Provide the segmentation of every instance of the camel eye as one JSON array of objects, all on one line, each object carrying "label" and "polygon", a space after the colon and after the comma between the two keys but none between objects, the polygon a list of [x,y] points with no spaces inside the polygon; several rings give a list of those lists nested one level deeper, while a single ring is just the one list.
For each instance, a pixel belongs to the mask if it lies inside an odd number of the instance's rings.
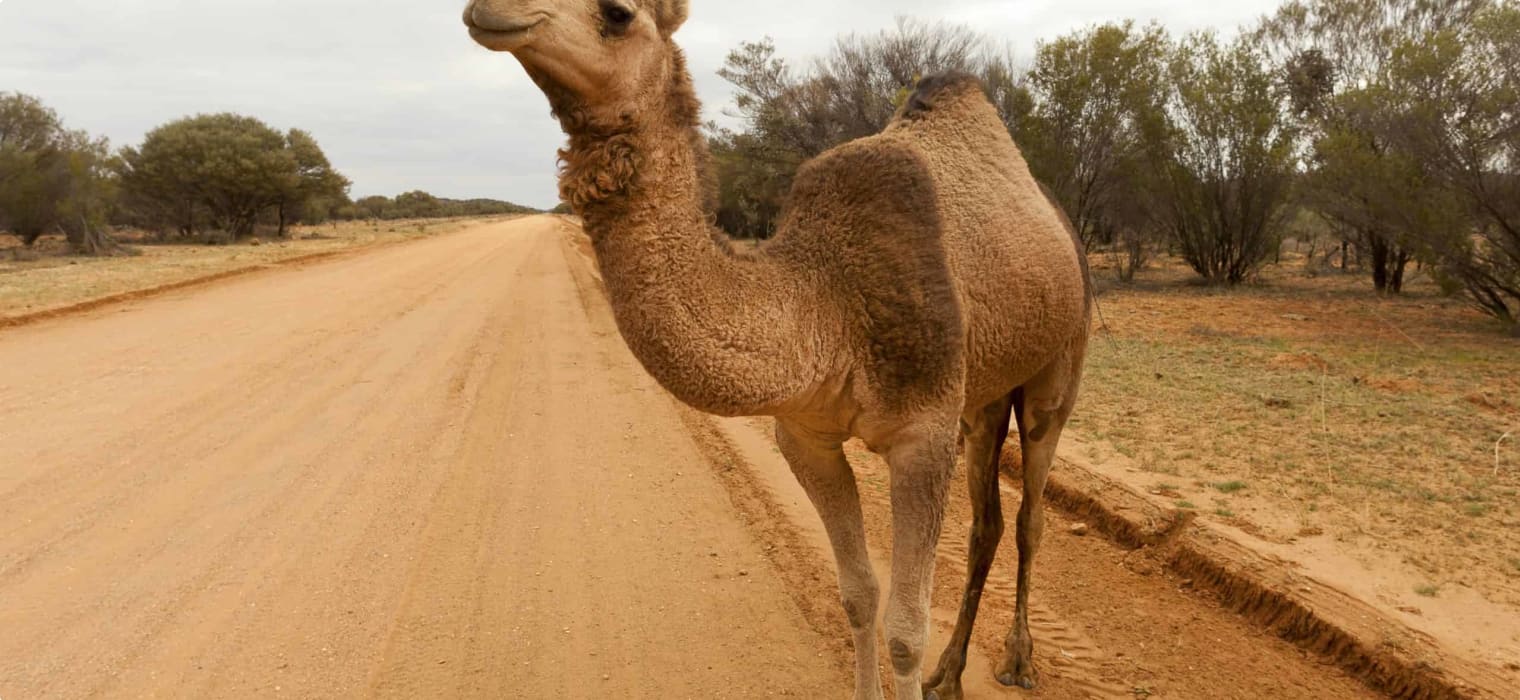
[{"label": "camel eye", "polygon": [[603,6],[603,15],[607,22],[616,28],[623,28],[631,22],[634,16],[631,11],[617,4],[608,3]]}]

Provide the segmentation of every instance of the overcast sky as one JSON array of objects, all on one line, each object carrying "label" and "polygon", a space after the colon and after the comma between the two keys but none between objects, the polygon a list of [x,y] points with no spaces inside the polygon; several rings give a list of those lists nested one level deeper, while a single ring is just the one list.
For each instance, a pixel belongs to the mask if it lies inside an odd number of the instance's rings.
[{"label": "overcast sky", "polygon": [[[187,114],[232,111],[258,117],[278,129],[303,128],[314,134],[336,166],[354,181],[354,196],[424,189],[440,196],[501,198],[543,208],[555,205],[554,152],[563,140],[543,98],[510,56],[488,52],[471,43],[459,19],[465,0],[0,0],[0,90],[35,94],[59,112],[69,126],[108,136],[115,145],[137,144],[152,127]],[[1008,44],[1026,59],[1037,41],[1099,22],[1129,18],[1160,21],[1175,31],[1214,27],[1226,33],[1274,8],[1279,0],[918,0],[770,0],[766,2],[692,0],[691,19],[679,35],[710,116],[717,116],[732,94],[715,74],[728,50],[743,40],[772,36],[782,56],[801,59],[823,52],[838,33],[871,33],[890,26],[899,15],[964,22]]]}]

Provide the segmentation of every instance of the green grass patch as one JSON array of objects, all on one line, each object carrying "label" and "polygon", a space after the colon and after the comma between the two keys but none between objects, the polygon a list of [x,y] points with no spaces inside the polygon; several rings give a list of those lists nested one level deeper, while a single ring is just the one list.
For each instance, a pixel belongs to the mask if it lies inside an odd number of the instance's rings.
[{"label": "green grass patch", "polygon": [[1186,266],[1161,262],[1145,273],[1143,283],[1106,291],[1105,313],[1109,331],[1091,345],[1075,427],[1135,459],[1134,467],[1162,484],[1152,489],[1180,509],[1229,517],[1236,503],[1260,504],[1263,511],[1315,514],[1313,526],[1332,538],[1357,531],[1379,539],[1402,553],[1434,551],[1424,576],[1451,581],[1465,571],[1482,570],[1472,583],[1490,595],[1520,596],[1520,566],[1513,566],[1520,531],[1507,525],[1519,514],[1520,470],[1514,468],[1507,442],[1496,470],[1494,441],[1512,427],[1520,370],[1514,362],[1514,344],[1454,301],[1436,296],[1426,280],[1404,297],[1374,301],[1364,279],[1349,276],[1306,279],[1293,270],[1269,274],[1270,283],[1224,292],[1190,286]]}]

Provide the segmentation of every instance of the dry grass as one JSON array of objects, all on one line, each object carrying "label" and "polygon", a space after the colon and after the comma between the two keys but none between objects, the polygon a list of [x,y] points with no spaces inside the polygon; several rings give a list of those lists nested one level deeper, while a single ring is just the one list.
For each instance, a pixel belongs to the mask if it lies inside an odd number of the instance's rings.
[{"label": "dry grass", "polygon": [[297,227],[288,240],[261,241],[259,245],[137,244],[136,236],[129,234],[121,237],[142,253],[138,257],[90,258],[67,255],[65,243],[61,239],[44,238],[31,250],[22,250],[12,236],[0,236],[0,318],[20,316],[66,307],[94,299],[186,281],[241,269],[262,266],[296,258],[457,231],[481,220],[476,218],[446,220],[342,223],[335,226]]},{"label": "dry grass", "polygon": [[1520,577],[1514,564],[1520,552],[1520,446],[1499,442],[1506,433],[1520,434],[1520,345],[1459,300],[1442,299],[1429,281],[1417,278],[1406,298],[1377,300],[1360,277],[1306,277],[1296,262],[1268,271],[1262,283],[1233,291],[1196,287],[1176,261],[1165,261],[1133,286],[1108,288],[1100,299],[1108,330],[1096,334],[1075,429],[1108,442],[1149,471],[1185,485],[1169,495],[1212,504],[1200,517],[1223,519],[1275,542],[1324,533],[1353,546],[1396,551],[1407,565],[1435,580],[1461,580],[1499,602],[1520,603]]}]

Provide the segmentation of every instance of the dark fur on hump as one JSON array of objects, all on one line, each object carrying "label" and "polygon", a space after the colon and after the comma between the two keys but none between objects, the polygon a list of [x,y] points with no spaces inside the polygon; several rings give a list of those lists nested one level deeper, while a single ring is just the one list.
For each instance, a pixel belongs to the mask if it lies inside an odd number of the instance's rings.
[{"label": "dark fur on hump", "polygon": [[902,110],[901,118],[908,119],[921,118],[933,112],[946,101],[972,90],[985,92],[982,82],[971,74],[958,71],[951,71],[928,76],[920,80],[913,94],[909,97]]},{"label": "dark fur on hump", "polygon": [[579,212],[598,204],[620,205],[636,186],[645,163],[643,149],[648,147],[638,137],[655,126],[689,133],[703,193],[704,205],[710,206],[716,203],[716,186],[707,184],[713,179],[705,140],[700,131],[700,105],[687,69],[683,51],[671,44],[671,75],[662,103],[650,114],[642,116],[626,112],[610,117],[587,108],[581,100],[556,85],[540,83],[550,101],[552,113],[569,137],[568,147],[559,151],[561,198]]}]

